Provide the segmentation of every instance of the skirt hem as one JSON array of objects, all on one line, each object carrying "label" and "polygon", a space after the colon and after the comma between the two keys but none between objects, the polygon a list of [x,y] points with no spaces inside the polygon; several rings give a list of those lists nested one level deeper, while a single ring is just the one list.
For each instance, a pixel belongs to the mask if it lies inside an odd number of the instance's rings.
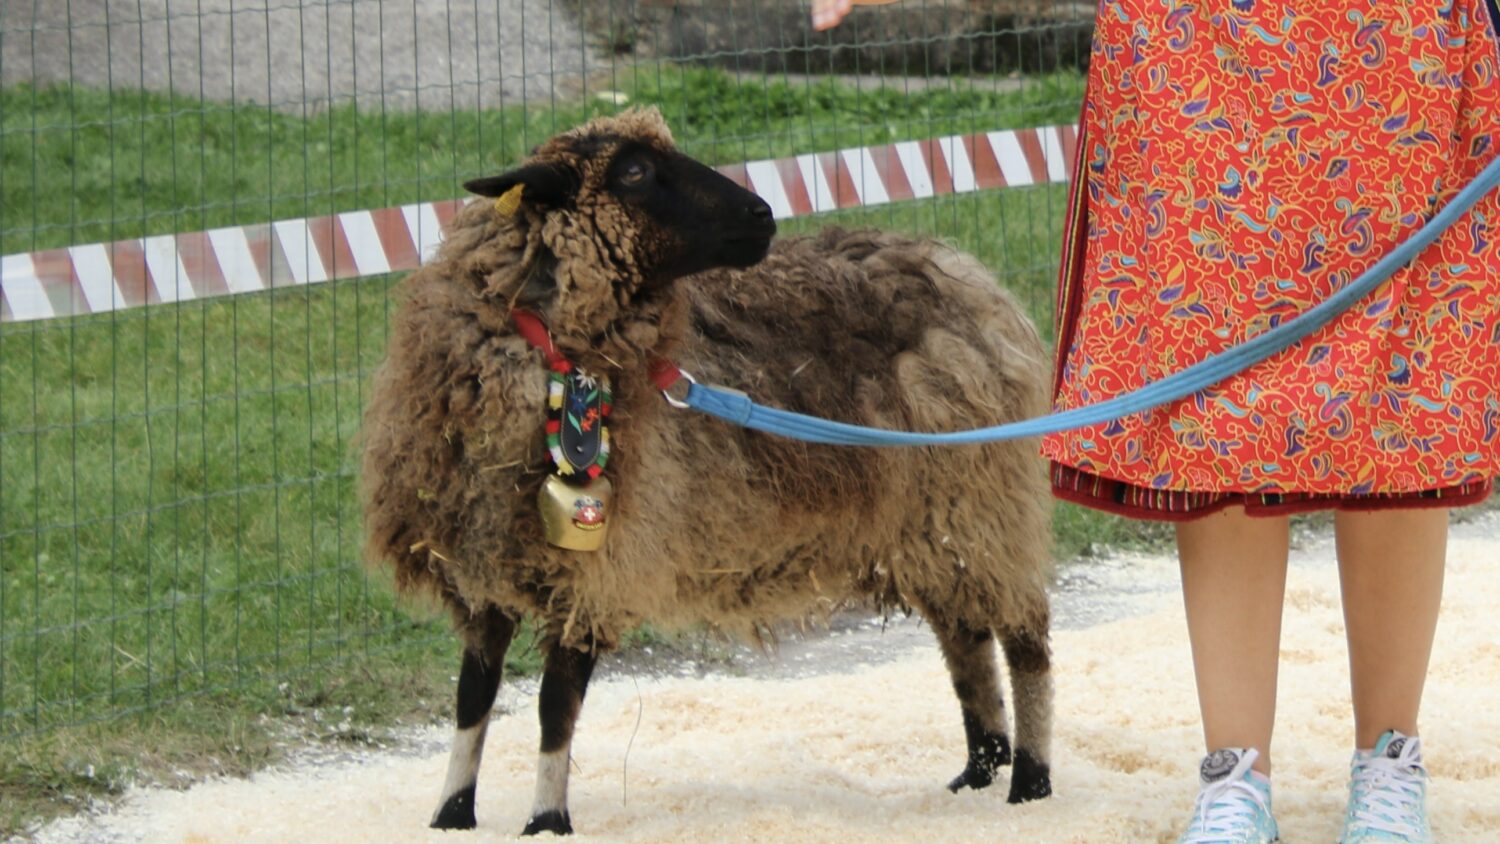
[{"label": "skirt hem", "polygon": [[1147,489],[1126,482],[1106,478],[1051,460],[1051,484],[1054,498],[1132,519],[1168,522],[1184,522],[1210,515],[1232,506],[1243,506],[1247,515],[1258,517],[1286,516],[1322,510],[1364,512],[1392,509],[1458,508],[1477,504],[1488,498],[1494,484],[1489,479],[1447,488],[1406,493],[1349,494],[1198,492]]}]

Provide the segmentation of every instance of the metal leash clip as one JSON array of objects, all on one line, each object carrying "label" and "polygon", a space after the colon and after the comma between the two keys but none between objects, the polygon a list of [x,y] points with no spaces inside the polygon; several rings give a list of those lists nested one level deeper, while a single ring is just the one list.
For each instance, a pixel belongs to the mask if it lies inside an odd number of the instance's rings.
[{"label": "metal leash clip", "polygon": [[[684,400],[679,400],[673,397],[667,389],[663,389],[661,392],[666,401],[673,407],[679,409],[691,409],[691,406]],[[698,383],[694,377],[686,371],[678,369],[678,374],[690,384],[689,390]]]}]

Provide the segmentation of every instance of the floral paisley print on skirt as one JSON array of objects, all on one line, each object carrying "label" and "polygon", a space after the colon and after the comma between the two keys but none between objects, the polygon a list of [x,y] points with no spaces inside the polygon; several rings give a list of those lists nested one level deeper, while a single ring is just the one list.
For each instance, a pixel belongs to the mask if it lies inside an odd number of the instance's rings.
[{"label": "floral paisley print on skirt", "polygon": [[[1059,294],[1057,409],[1091,404],[1140,387],[1271,328],[1323,300],[1406,238],[1500,153],[1500,14],[1493,0],[1280,0],[1106,0],[1100,3]],[[1186,518],[1238,502],[1258,512],[1334,507],[1453,506],[1482,499],[1500,465],[1500,200],[1494,192],[1408,267],[1353,309],[1302,343],[1190,399],[1112,423],[1044,438],[1058,496],[1143,518]]]}]

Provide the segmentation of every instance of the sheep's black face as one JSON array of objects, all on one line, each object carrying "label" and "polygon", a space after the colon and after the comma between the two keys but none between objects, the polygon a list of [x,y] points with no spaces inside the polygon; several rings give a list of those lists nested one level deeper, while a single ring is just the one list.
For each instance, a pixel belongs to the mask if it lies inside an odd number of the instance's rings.
[{"label": "sheep's black face", "polygon": [[680,153],[663,151],[644,144],[627,143],[619,147],[606,173],[605,189],[640,225],[642,269],[648,282],[661,283],[715,267],[746,268],[764,259],[777,228],[770,208],[764,200],[716,171]]},{"label": "sheep's black face", "polygon": [[622,284],[654,288],[686,275],[718,267],[746,268],[764,259],[777,228],[770,208],[761,198],[716,171],[676,151],[658,118],[644,132],[608,131],[590,126],[541,145],[527,164],[504,175],[471,181],[464,187],[480,195],[497,197],[524,183],[522,201],[546,211],[560,211],[576,223],[575,231],[596,242]]}]

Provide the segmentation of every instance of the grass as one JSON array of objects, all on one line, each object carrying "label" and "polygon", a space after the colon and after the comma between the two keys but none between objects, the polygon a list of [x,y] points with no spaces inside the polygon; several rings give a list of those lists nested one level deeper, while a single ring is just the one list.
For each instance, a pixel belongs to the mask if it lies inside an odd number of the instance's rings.
[{"label": "grass", "polygon": [[207,776],[243,776],[286,757],[289,748],[323,746],[379,749],[394,727],[439,722],[449,717],[455,667],[447,642],[428,641],[404,648],[398,660],[384,655],[351,663],[336,672],[295,674],[261,695],[226,691],[196,696],[127,717],[10,739],[0,757],[0,840],[25,833],[33,824],[117,796],[132,785],[184,787]]},{"label": "grass", "polygon": [[360,571],[353,485],[353,436],[357,426],[366,351],[380,349],[385,287],[380,283],[116,314],[112,317],[10,326],[0,338],[0,560],[4,576],[0,694],[6,720],[29,721],[31,729],[87,718],[89,713],[143,707],[199,689],[238,686],[388,643],[413,625]]},{"label": "grass", "polygon": [[[355,442],[369,374],[384,352],[391,278],[379,278],[49,322],[0,325],[0,745],[0,836],[135,778],[170,782],[174,770],[233,773],[252,769],[281,752],[287,731],[327,738],[328,729],[299,720],[304,709],[353,706],[350,729],[371,736],[396,719],[446,711],[457,649],[434,610],[397,604],[383,579],[363,570],[355,490]],[[591,98],[546,109],[459,110],[440,114],[369,113],[345,106],[311,117],[140,92],[16,86],[0,90],[0,252],[17,251],[455,196],[464,177],[501,169],[542,138],[608,106]],[[828,82],[738,81],[727,73],[662,66],[609,81],[633,102],[659,104],[688,152],[714,163],[951,133],[1062,123],[1075,118],[1082,82],[1075,74],[1033,79],[1010,94],[976,90],[959,81],[929,91],[853,90]],[[879,225],[944,236],[980,256],[1048,330],[1064,192],[1054,186],[934,199],[789,222],[788,232],[832,222]],[[1058,513],[1058,550],[1062,555],[1155,539],[1130,523],[1065,506]],[[512,654],[512,671],[535,670],[535,654],[520,646]]]},{"label": "grass", "polygon": [[[373,735],[396,719],[447,708],[457,650],[438,613],[423,606],[398,605],[384,582],[363,569],[354,490],[354,445],[366,374],[383,349],[387,279],[81,319],[0,328],[0,745],[0,837],[29,820],[73,806],[81,796],[111,793],[130,779],[173,783],[174,771],[238,773],[280,753],[287,737],[286,715],[321,698],[356,709],[355,726]],[[523,645],[512,650],[511,670],[534,672],[536,656]]]},{"label": "grass", "polygon": [[[463,179],[502,168],[557,131],[618,107],[593,96],[547,108],[512,106],[482,110],[459,103],[451,113],[387,113],[343,105],[309,117],[246,104],[234,105],[145,92],[17,85],[0,90],[0,253],[20,251],[459,196]],[[908,92],[892,88],[861,90],[825,82],[739,81],[725,72],[662,66],[622,70],[610,83],[636,104],[659,105],[689,154],[717,163],[968,131],[1074,122],[1083,82],[1075,73],[1029,79],[1017,92],[996,93],[953,81],[950,87]]]}]

